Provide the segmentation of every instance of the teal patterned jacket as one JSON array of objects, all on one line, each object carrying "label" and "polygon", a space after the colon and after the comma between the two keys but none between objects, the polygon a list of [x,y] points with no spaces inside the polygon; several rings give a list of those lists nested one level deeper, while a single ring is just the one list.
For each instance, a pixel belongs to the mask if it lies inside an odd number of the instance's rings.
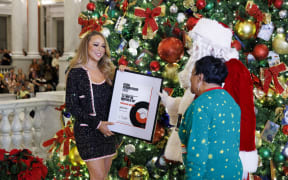
[{"label": "teal patterned jacket", "polygon": [[196,180],[200,179],[215,180],[227,179],[228,180],[234,179],[232,180],[242,179],[242,164],[239,155],[240,133],[240,119],[241,111],[239,107],[232,97],[228,93],[228,92],[222,89],[218,89],[205,92],[192,102],[185,113],[179,129],[179,134],[181,141],[186,147],[186,152],[183,156],[184,162],[186,169],[186,179]]}]

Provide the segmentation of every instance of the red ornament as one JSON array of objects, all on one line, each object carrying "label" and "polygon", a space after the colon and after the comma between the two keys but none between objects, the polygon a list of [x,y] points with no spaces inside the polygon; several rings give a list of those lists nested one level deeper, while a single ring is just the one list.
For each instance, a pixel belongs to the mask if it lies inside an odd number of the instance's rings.
[{"label": "red ornament", "polygon": [[275,0],[273,3],[274,6],[278,9],[280,9],[281,8],[283,4],[283,0]]},{"label": "red ornament", "polygon": [[284,125],[282,129],[283,134],[288,135],[288,125]]},{"label": "red ornament", "polygon": [[181,29],[177,27],[175,27],[172,32],[173,32],[174,35],[179,36],[181,33]]},{"label": "red ornament", "polygon": [[232,47],[236,49],[237,49],[237,51],[241,50],[242,46],[241,48],[241,44],[238,40],[234,40],[231,44],[231,48]]},{"label": "red ornament", "polygon": [[123,57],[121,57],[118,61],[118,65],[121,66],[119,65],[123,65],[127,66],[128,65],[128,61]]},{"label": "red ornament", "polygon": [[129,169],[128,167],[122,167],[118,172],[119,177],[124,179],[128,179],[128,175]]},{"label": "red ornament", "polygon": [[187,26],[188,31],[192,30],[199,20],[199,19],[194,17],[190,17],[187,21],[186,24],[186,28]]},{"label": "red ornament", "polygon": [[264,44],[257,44],[254,48],[252,53],[254,57],[258,60],[262,60],[266,58],[268,55],[269,51],[268,47]]},{"label": "red ornament", "polygon": [[93,2],[89,2],[86,7],[88,9],[86,10],[93,11],[94,11],[96,7],[94,3]]},{"label": "red ornament", "polygon": [[284,166],[283,167],[283,171],[286,177],[287,175],[288,177],[288,167]]},{"label": "red ornament", "polygon": [[165,134],[165,130],[161,124],[157,123],[156,126],[156,128],[154,133],[153,142],[152,140],[153,144],[154,144],[161,140],[162,138]]},{"label": "red ornament", "polygon": [[205,8],[206,4],[206,1],[204,0],[197,0],[196,5],[197,9],[201,10]]},{"label": "red ornament", "polygon": [[164,39],[159,43],[158,48],[158,54],[162,60],[163,60],[169,63],[174,63],[179,61],[184,53],[184,46],[182,42],[182,41],[177,38],[173,37],[169,37]]},{"label": "red ornament", "polygon": [[261,177],[260,177],[256,175],[253,176],[254,180],[262,180]]},{"label": "red ornament", "polygon": [[150,70],[153,71],[159,71],[160,67],[160,65],[158,61],[151,61],[150,66]]}]

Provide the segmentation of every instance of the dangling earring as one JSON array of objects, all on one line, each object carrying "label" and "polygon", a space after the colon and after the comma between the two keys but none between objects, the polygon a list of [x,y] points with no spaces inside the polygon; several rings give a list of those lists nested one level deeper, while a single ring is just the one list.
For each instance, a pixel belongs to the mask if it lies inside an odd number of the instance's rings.
[{"label": "dangling earring", "polygon": [[202,81],[199,83],[198,82],[197,89],[198,94],[199,92]]}]

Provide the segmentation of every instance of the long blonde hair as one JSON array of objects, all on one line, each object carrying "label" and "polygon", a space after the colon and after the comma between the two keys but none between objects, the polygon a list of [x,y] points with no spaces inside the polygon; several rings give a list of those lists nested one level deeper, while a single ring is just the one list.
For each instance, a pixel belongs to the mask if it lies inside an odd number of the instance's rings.
[{"label": "long blonde hair", "polygon": [[103,74],[108,84],[112,85],[112,81],[114,76],[115,71],[115,67],[113,63],[111,61],[111,57],[109,45],[104,35],[97,31],[92,31],[83,38],[82,41],[81,41],[76,54],[70,62],[70,64],[67,75],[68,75],[71,69],[76,67],[80,67],[82,65],[86,64],[88,59],[88,45],[92,37],[98,35],[102,37],[104,39],[105,43],[105,53],[104,55],[98,63],[98,67]]}]

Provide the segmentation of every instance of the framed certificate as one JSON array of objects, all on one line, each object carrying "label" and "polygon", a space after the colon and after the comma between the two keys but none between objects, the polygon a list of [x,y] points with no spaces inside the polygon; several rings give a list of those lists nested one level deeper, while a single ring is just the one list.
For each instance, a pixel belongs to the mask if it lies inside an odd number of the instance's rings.
[{"label": "framed certificate", "polygon": [[156,121],[157,112],[159,103],[160,102],[159,93],[162,87],[162,83],[163,79],[161,78],[130,71],[126,71],[122,72],[120,70],[116,70],[114,81],[114,84],[110,110],[108,118],[108,122],[114,122],[114,125],[109,125],[108,128],[113,132],[141,139],[152,142],[153,138]]}]

